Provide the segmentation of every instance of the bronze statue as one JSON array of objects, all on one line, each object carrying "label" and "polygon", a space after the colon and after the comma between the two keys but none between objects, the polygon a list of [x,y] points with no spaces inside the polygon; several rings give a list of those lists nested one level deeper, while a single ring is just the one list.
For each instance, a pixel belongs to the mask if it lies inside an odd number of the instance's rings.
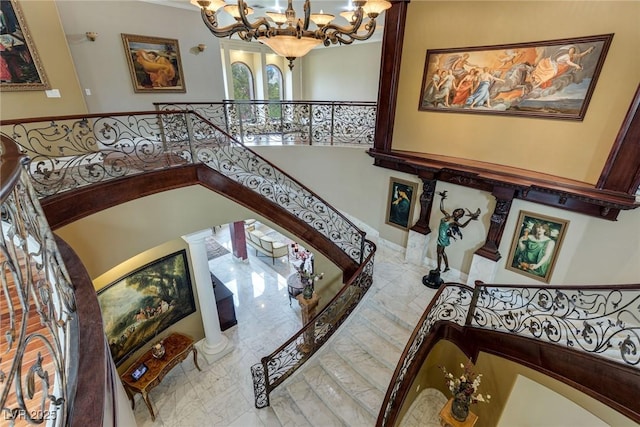
[{"label": "bronze statue", "polygon": [[[450,245],[451,240],[462,239],[462,233],[460,229],[465,227],[473,220],[477,220],[481,212],[479,208],[473,213],[467,209],[469,217],[465,222],[459,222],[465,215],[465,210],[461,208],[455,209],[451,215],[444,209],[444,201],[447,197],[447,190],[437,193],[441,196],[440,209],[444,216],[440,221],[438,232],[437,245],[437,268],[430,271],[429,276],[423,277],[423,283],[427,286],[433,288],[437,288],[444,282],[439,277],[441,271],[446,272],[450,270],[447,255],[445,251],[446,247]],[[441,270],[442,264],[444,260],[444,270]]]}]

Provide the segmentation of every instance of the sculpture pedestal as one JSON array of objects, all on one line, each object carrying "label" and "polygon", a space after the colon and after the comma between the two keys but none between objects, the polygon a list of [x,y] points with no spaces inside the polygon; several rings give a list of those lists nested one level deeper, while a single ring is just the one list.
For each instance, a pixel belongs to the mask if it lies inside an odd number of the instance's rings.
[{"label": "sculpture pedestal", "polygon": [[440,423],[442,427],[473,427],[476,423],[479,417],[474,413],[470,411],[465,421],[461,422],[454,419],[451,413],[451,409],[453,398],[451,398],[439,413]]},{"label": "sculpture pedestal", "polygon": [[429,271],[429,275],[425,276],[423,276],[422,283],[426,286],[433,289],[437,289],[445,282],[441,279],[439,270],[435,269]]},{"label": "sculpture pedestal", "polygon": [[[302,294],[296,296],[301,308],[303,326],[307,324],[316,314],[316,310],[320,299],[315,291],[310,299],[305,299]],[[309,324],[303,335],[303,343],[298,345],[298,350],[304,353],[308,353],[313,350],[315,343],[315,324]]]}]

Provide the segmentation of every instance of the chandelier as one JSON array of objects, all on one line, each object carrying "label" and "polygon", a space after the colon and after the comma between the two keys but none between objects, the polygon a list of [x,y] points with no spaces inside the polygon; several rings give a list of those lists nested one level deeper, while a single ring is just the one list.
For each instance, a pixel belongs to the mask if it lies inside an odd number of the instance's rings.
[{"label": "chandelier", "polygon": [[[277,54],[289,60],[289,68],[292,69],[294,60],[305,55],[312,49],[322,43],[325,47],[334,44],[350,44],[357,40],[368,40],[373,34],[376,27],[376,18],[392,5],[387,0],[353,0],[354,10],[340,13],[349,22],[347,26],[332,24],[335,15],[322,13],[312,14],[310,0],[304,1],[304,17],[296,20],[296,13],[292,5],[292,0],[288,0],[286,12],[266,12],[267,17],[259,17],[252,23],[246,17],[254,12],[243,0],[238,0],[237,5],[229,4],[222,0],[191,0],[191,3],[200,7],[202,19],[207,27],[216,37],[225,38],[236,34],[244,41],[256,40],[268,46]],[[218,15],[222,9],[235,19],[235,23],[222,27],[218,26]],[[310,29],[310,21],[315,24],[316,29]]]}]

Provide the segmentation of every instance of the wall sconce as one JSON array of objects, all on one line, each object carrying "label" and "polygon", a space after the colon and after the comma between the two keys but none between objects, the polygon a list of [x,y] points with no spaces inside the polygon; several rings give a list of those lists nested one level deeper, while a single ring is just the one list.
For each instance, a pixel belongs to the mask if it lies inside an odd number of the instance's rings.
[{"label": "wall sconce", "polygon": [[199,52],[202,52],[208,47],[204,44],[199,44],[198,43],[197,48]]},{"label": "wall sconce", "polygon": [[86,36],[89,41],[93,42],[96,40],[98,33],[94,32],[85,32]]}]

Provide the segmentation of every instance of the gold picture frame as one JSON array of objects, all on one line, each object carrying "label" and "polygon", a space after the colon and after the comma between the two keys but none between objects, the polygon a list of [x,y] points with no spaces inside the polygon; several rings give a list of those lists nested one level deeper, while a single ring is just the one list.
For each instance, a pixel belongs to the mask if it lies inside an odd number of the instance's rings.
[{"label": "gold picture frame", "polygon": [[20,6],[16,0],[0,0],[0,7],[2,19],[0,21],[0,91],[13,91],[46,90],[51,88],[27,25],[26,20]]},{"label": "gold picture frame", "polygon": [[549,283],[565,236],[569,221],[544,215],[524,211],[520,211],[509,254],[507,260],[506,269],[510,270],[542,282]]},{"label": "gold picture frame", "polygon": [[186,93],[186,88],[181,60],[178,40],[165,38],[128,34],[121,34],[133,87],[135,93],[155,93],[159,92]]},{"label": "gold picture frame", "polygon": [[418,188],[417,183],[391,177],[390,180],[386,219],[385,223],[405,230],[411,228],[414,208],[414,202]]},{"label": "gold picture frame", "polygon": [[601,35],[501,45],[427,50],[418,109],[422,111],[503,115],[554,119],[583,120],[614,34]]}]

